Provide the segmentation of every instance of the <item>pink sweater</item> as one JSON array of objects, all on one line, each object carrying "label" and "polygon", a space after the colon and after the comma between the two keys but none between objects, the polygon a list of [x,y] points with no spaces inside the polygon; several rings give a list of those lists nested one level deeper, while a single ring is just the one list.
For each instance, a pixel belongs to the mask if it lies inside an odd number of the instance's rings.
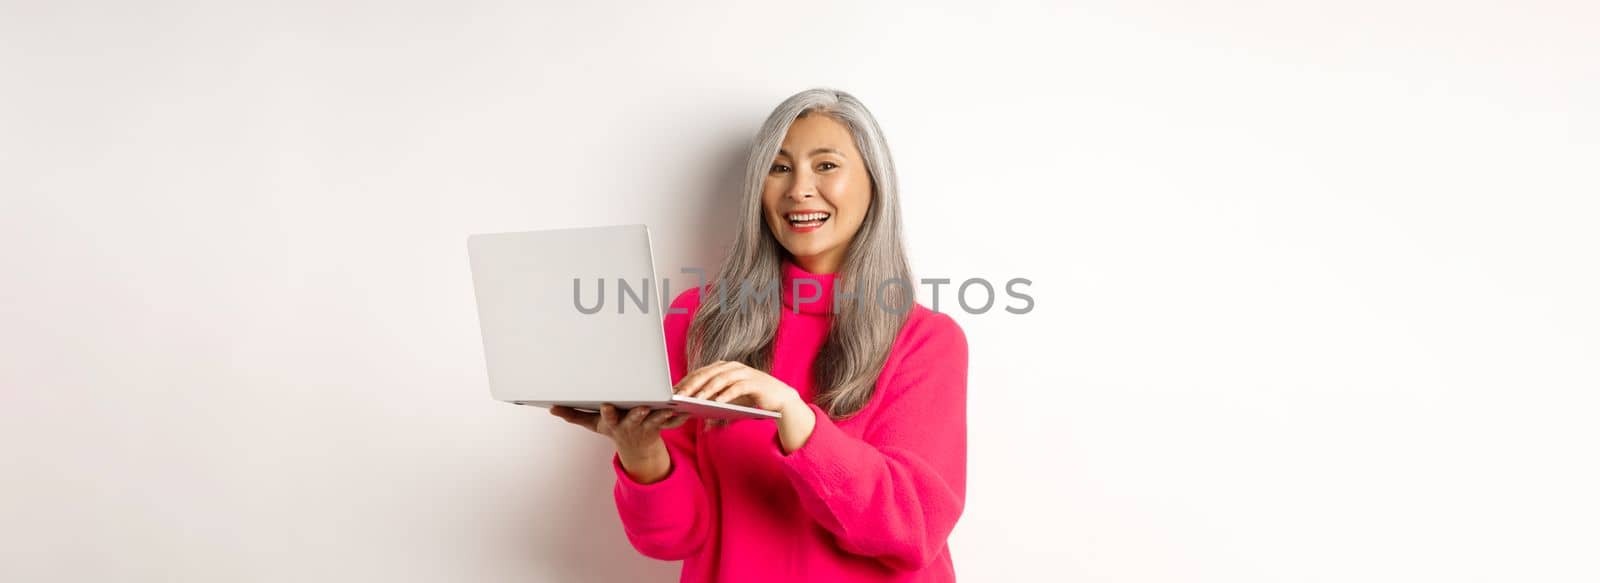
[{"label": "pink sweater", "polygon": [[[894,344],[869,404],[853,418],[836,422],[813,403],[818,423],[806,444],[786,456],[778,443],[775,420],[740,420],[722,427],[706,426],[698,418],[664,433],[672,468],[663,480],[643,485],[629,478],[614,455],[614,497],[627,538],[644,555],[663,560],[683,560],[681,582],[772,582],[803,581],[854,582],[948,582],[956,580],[946,540],[963,509],[965,492],[967,346],[964,334],[952,318],[917,304]],[[795,388],[809,404],[816,394],[810,367],[830,327],[833,274],[809,274],[786,260],[780,294],[783,304],[771,375]],[[687,374],[685,346],[688,324],[700,300],[698,288],[690,288],[670,303],[688,313],[666,315],[665,331],[673,383]],[[793,279],[814,278],[823,285],[821,300],[794,308]],[[814,295],[815,286],[801,282],[802,299]]]}]

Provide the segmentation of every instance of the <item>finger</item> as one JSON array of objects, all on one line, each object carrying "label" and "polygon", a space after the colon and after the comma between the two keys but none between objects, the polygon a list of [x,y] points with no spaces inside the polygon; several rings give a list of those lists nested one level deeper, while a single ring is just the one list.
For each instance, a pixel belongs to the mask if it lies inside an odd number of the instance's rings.
[{"label": "finger", "polygon": [[637,406],[628,411],[626,417],[622,420],[621,425],[622,429],[626,431],[637,431],[641,428],[642,423],[650,414],[652,410],[649,406]]},{"label": "finger", "polygon": [[599,421],[597,430],[604,430],[600,432],[609,434],[611,430],[617,426],[618,422],[618,413],[616,407],[608,403],[601,405],[601,410],[599,416]]},{"label": "finger", "polygon": [[582,418],[568,419],[567,422],[583,427],[588,430],[598,432],[598,424],[599,420],[597,414],[584,414]]},{"label": "finger", "polygon": [[743,367],[743,363],[735,361],[719,361],[689,372],[674,388],[674,393],[692,396],[707,379],[721,372],[730,368]]},{"label": "finger", "polygon": [[729,370],[711,378],[706,383],[706,387],[701,392],[701,399],[708,399],[724,389],[749,379],[756,368],[742,367]]},{"label": "finger", "polygon": [[584,427],[592,431],[596,429],[596,425],[598,421],[598,414],[578,411],[569,407],[561,406],[553,406],[550,411],[552,415],[562,418],[566,422]]},{"label": "finger", "polygon": [[693,387],[697,387],[703,380],[706,375],[724,365],[727,362],[718,360],[699,368],[691,371],[682,378],[674,387],[674,394],[686,394],[685,391]]},{"label": "finger", "polygon": [[676,413],[660,428],[663,430],[676,428],[685,424],[689,420],[690,415],[686,413]]},{"label": "finger", "polygon": [[649,431],[658,431],[662,429],[665,423],[671,420],[677,413],[670,409],[662,409],[653,412],[648,415],[642,423],[643,428]]},{"label": "finger", "polygon": [[734,399],[742,396],[748,393],[751,387],[751,383],[740,381],[728,385],[723,389],[712,395],[705,397],[708,400],[721,403],[726,403]]},{"label": "finger", "polygon": [[692,398],[710,399],[710,395],[713,395],[727,386],[733,383],[748,377],[751,369],[742,366],[740,367],[727,369],[711,376],[693,393],[688,395]]}]

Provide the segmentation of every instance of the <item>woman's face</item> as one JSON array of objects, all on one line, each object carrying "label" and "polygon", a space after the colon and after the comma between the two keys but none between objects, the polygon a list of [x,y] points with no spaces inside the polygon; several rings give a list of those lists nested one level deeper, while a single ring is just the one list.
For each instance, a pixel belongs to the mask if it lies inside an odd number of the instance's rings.
[{"label": "woman's face", "polygon": [[824,114],[812,113],[792,123],[765,179],[762,199],[765,219],[781,245],[793,256],[800,267],[811,273],[835,273],[841,265],[850,242],[863,222],[872,194],[871,178],[849,130],[843,124]]}]

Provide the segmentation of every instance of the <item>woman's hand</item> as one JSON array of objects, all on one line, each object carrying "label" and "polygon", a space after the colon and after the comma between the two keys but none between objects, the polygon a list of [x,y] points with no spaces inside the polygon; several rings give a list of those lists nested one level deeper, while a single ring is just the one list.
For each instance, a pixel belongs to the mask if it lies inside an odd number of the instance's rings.
[{"label": "woman's hand", "polygon": [[717,361],[686,374],[674,388],[674,394],[723,403],[730,403],[751,406],[764,410],[784,413],[807,406],[796,390],[779,380],[760,370],[748,366],[740,362]]},{"label": "woman's hand", "polygon": [[620,462],[631,477],[642,483],[658,481],[666,476],[671,466],[665,445],[660,436],[660,431],[684,425],[689,415],[666,409],[653,411],[647,406],[635,407],[623,415],[612,404],[603,404],[599,413],[591,413],[564,406],[551,406],[551,414],[610,438],[616,446]]},{"label": "woman's hand", "polygon": [[778,421],[778,436],[785,455],[801,447],[809,438],[815,427],[816,419],[815,413],[794,388],[760,370],[748,366],[740,362],[717,361],[686,374],[674,388],[675,394],[718,402],[750,406],[780,413],[781,417]]}]

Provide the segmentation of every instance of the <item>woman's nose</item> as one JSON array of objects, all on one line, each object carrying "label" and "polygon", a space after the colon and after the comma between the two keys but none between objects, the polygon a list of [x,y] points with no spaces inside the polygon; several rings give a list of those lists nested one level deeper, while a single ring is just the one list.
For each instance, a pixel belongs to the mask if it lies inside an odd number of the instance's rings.
[{"label": "woman's nose", "polygon": [[802,175],[797,175],[788,192],[788,197],[799,200],[816,196],[816,190],[814,182],[808,178]]}]

